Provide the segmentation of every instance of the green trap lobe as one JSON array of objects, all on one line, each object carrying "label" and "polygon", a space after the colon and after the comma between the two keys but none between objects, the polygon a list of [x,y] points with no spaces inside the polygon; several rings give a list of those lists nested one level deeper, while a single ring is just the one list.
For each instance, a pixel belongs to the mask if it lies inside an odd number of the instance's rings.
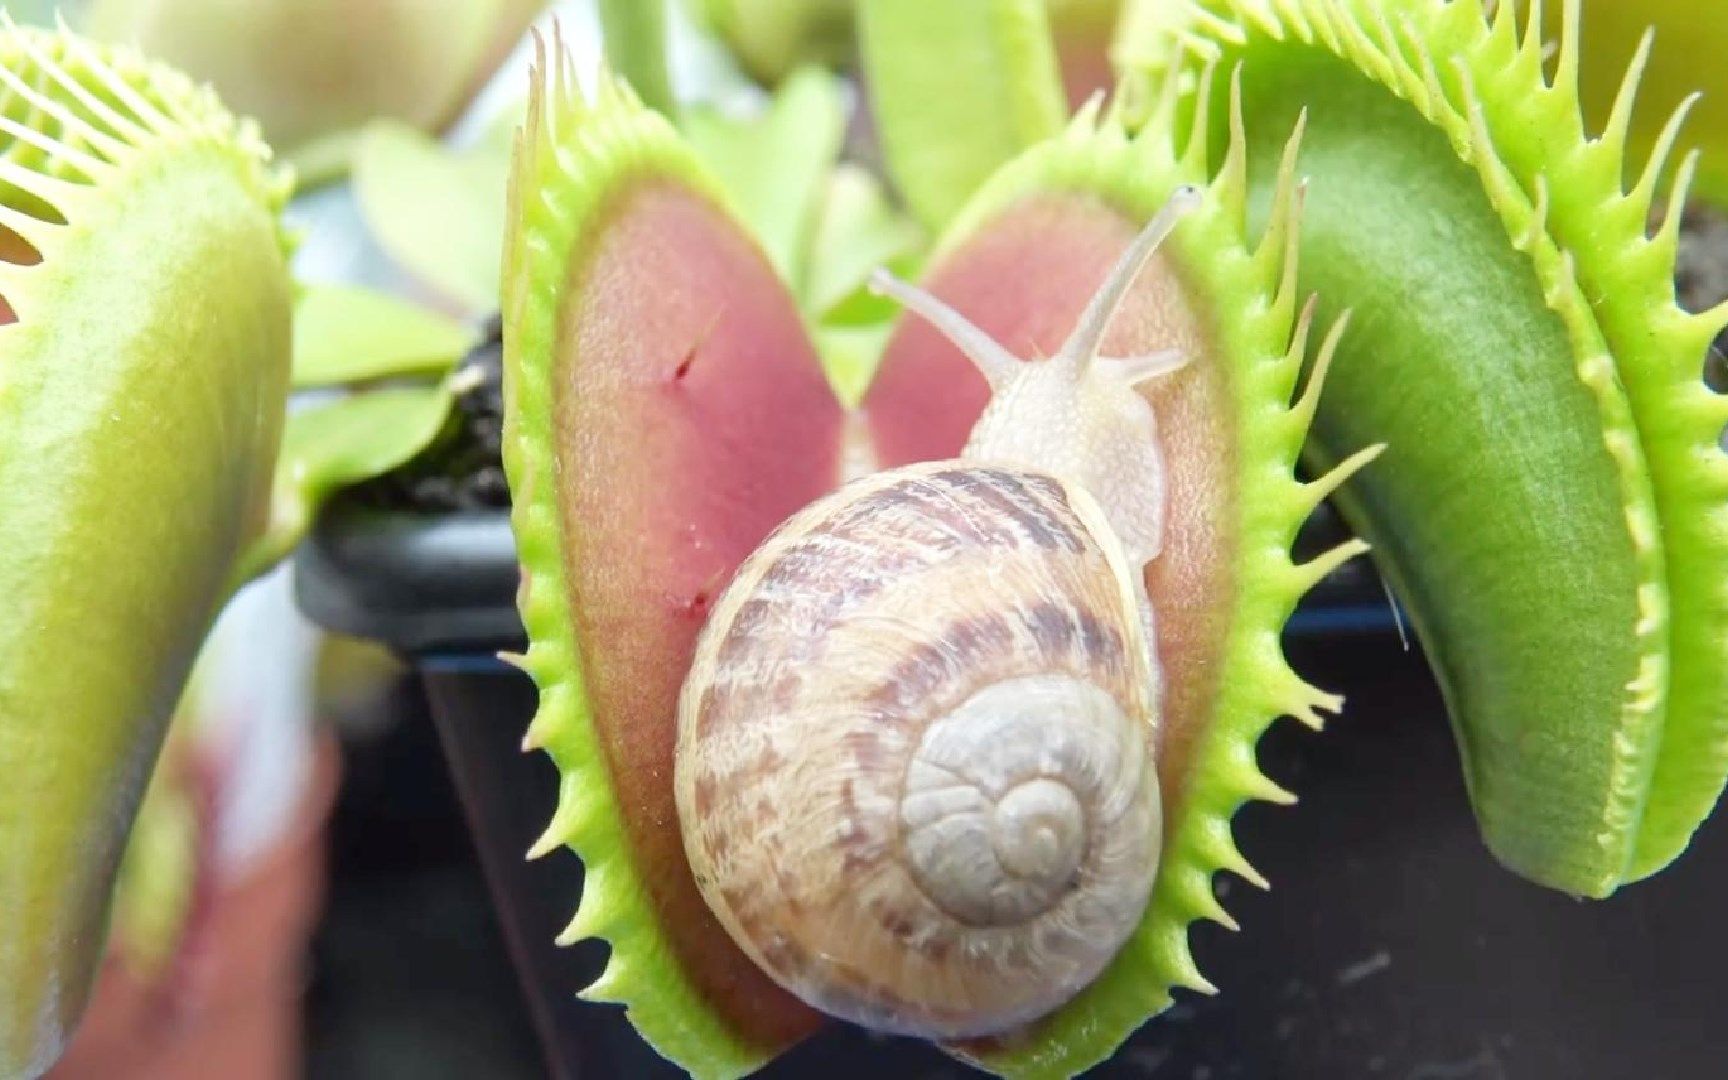
[{"label": "green trap lobe", "polygon": [[1297,171],[1310,179],[1300,250],[1304,288],[1319,293],[1324,321],[1348,298],[1355,315],[1332,368],[1308,452],[1316,463],[1333,464],[1358,447],[1384,440],[1388,452],[1344,493],[1345,509],[1404,598],[1450,703],[1476,809],[1496,855],[1547,883],[1583,894],[1610,891],[1626,867],[1631,834],[1611,827],[1584,841],[1565,823],[1592,818],[1625,823],[1620,805],[1648,765],[1660,725],[1623,724],[1631,685],[1640,674],[1638,560],[1625,517],[1629,494],[1604,443],[1602,405],[1581,379],[1566,325],[1549,307],[1530,260],[1512,247],[1473,170],[1415,109],[1320,50],[1252,49],[1242,72],[1255,217],[1264,217],[1282,138],[1305,104],[1310,122]]},{"label": "green trap lobe", "polygon": [[737,949],[701,900],[683,852],[673,793],[676,702],[697,634],[737,566],[777,525],[838,482],[841,412],[790,300],[760,251],[708,201],[671,184],[653,184],[621,195],[587,258],[573,267],[558,332],[563,360],[554,368],[559,510],[565,537],[564,570],[591,712],[628,835],[632,859],[678,962],[703,997],[741,1037],[763,1045],[784,1046],[814,1029],[819,1019],[775,985]]}]

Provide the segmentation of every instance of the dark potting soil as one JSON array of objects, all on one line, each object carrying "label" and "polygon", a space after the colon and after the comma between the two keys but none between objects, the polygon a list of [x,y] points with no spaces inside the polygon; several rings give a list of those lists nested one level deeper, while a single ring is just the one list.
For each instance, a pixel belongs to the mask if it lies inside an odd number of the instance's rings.
[{"label": "dark potting soil", "polygon": [[[350,494],[355,501],[385,509],[437,513],[508,508],[510,496],[500,457],[503,413],[501,323],[496,316],[487,323],[481,339],[463,360],[463,367],[474,371],[476,382],[456,398],[455,429],[409,465],[359,487]],[[1684,213],[1676,274],[1676,294],[1681,306],[1691,311],[1702,311],[1728,299],[1728,213],[1694,205]],[[1705,363],[1705,380],[1718,392],[1728,392],[1728,334],[1725,330]],[[1334,541],[1336,529],[1322,523],[1317,535],[1307,538],[1316,551]]]},{"label": "dark potting soil", "polygon": [[502,385],[502,321],[494,315],[485,325],[480,339],[463,358],[458,370],[472,373],[472,383],[455,398],[454,430],[404,467],[355,488],[351,495],[355,501],[384,509],[440,513],[509,508],[510,496],[501,460],[503,412]]},{"label": "dark potting soil", "polygon": [[[1695,205],[1683,217],[1676,272],[1676,295],[1682,307],[1693,312],[1705,310],[1728,299],[1728,213]],[[1718,336],[1706,364],[1706,381],[1717,392],[1728,392],[1728,330]]]}]

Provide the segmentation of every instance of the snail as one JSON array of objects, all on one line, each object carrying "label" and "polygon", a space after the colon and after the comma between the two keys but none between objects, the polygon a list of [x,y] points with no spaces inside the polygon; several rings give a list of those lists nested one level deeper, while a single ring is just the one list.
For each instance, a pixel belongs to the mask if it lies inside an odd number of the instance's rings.
[{"label": "snail", "polygon": [[1153,752],[1158,696],[1152,610],[1141,571],[1160,551],[1165,489],[1152,408],[1135,388],[1184,364],[1175,350],[1127,360],[1098,356],[1105,330],[1145,262],[1200,196],[1181,187],[1122,255],[1059,353],[1044,362],[1024,363],[934,296],[879,272],[873,285],[937,327],[975,363],[993,396],[958,460],[911,465],[858,479],[795,514],[745,560],[705,622],[679,699],[674,785],[686,852],[701,893],[731,937],[777,983],[818,1010],[877,1030],[946,1040],[1000,1033],[1053,1011],[1096,978],[1141,921],[1158,866],[1163,818]]}]

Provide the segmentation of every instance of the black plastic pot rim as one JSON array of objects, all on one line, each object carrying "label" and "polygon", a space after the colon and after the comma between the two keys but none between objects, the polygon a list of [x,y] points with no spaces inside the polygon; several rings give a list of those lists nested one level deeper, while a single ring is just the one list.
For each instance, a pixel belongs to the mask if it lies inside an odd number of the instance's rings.
[{"label": "black plastic pot rim", "polygon": [[[378,509],[339,501],[322,517],[294,560],[295,597],[310,620],[333,632],[377,641],[425,667],[494,669],[499,651],[519,651],[527,644],[515,600],[520,577],[508,510],[425,513]],[[1286,634],[1301,638],[1392,632],[1399,620],[1394,603],[1366,560],[1353,560],[1314,589],[1288,623]],[[1322,518],[1310,524],[1315,531],[1336,528]]]}]

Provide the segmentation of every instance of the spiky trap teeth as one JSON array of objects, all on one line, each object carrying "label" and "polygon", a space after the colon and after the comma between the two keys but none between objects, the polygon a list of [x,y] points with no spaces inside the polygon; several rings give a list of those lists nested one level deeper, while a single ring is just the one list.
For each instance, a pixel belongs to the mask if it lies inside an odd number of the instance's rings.
[{"label": "spiky trap teeth", "polygon": [[1716,799],[1728,768],[1728,587],[1721,582],[1728,530],[1718,510],[1728,496],[1728,463],[1716,448],[1728,405],[1702,385],[1702,358],[1728,309],[1691,316],[1675,307],[1672,283],[1679,213],[1646,235],[1653,203],[1684,206],[1696,156],[1671,163],[1686,103],[1663,125],[1650,160],[1634,168],[1626,144],[1648,46],[1637,51],[1602,133],[1590,138],[1579,119],[1579,3],[1561,4],[1558,37],[1544,40],[1542,5],[1350,0],[1210,1],[1165,6],[1158,39],[1185,47],[1128,49],[1189,78],[1205,58],[1242,74],[1254,206],[1266,205],[1278,135],[1303,102],[1317,102],[1300,169],[1312,179],[1302,276],[1330,311],[1349,304],[1366,316],[1344,341],[1308,454],[1322,464],[1367,441],[1390,440],[1387,459],[1343,499],[1348,515],[1375,543],[1383,570],[1399,591],[1447,693],[1475,807],[1491,849],[1515,871],[1568,892],[1599,897],[1672,861]]}]

